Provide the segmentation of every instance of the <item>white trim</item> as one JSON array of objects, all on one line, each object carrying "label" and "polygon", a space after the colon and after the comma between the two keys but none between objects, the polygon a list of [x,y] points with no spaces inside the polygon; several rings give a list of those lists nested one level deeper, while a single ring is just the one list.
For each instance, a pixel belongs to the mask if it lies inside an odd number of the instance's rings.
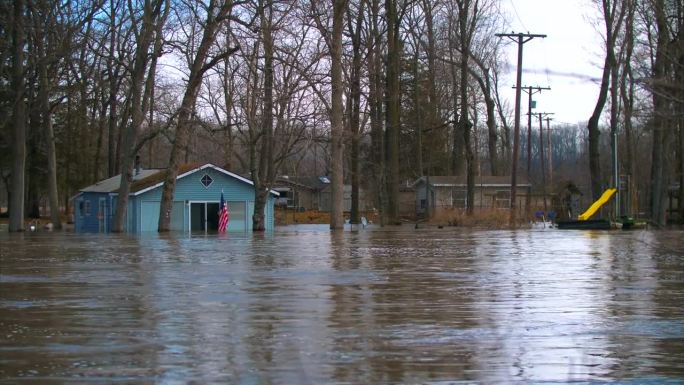
[{"label": "white trim", "polygon": [[69,198],[69,201],[72,201],[78,198],[85,193],[83,191],[79,191],[78,193],[73,196]]},{"label": "white trim", "polygon": [[187,200],[188,212],[188,231],[190,235],[192,232],[191,226],[192,224],[192,217],[191,210],[192,204],[204,204],[204,231],[206,235],[208,232],[207,226],[208,224],[208,211],[207,205],[210,203],[214,203],[220,206],[220,201],[202,200]]},{"label": "white trim", "polygon": [[[252,186],[255,184],[250,180],[209,163],[204,165],[186,172],[177,176],[177,180],[189,175],[193,174],[196,172],[201,171],[207,168],[211,168],[221,173],[239,180]],[[142,194],[162,186],[165,182],[161,182],[154,185],[130,194],[130,195],[135,196]],[[278,192],[270,189],[270,193],[276,196],[280,196]]]},{"label": "white trim", "polygon": [[[187,220],[188,230],[188,234],[191,234],[191,201],[187,200],[189,201],[186,201],[187,209]],[[184,211],[184,217],[185,215],[185,209]]]}]

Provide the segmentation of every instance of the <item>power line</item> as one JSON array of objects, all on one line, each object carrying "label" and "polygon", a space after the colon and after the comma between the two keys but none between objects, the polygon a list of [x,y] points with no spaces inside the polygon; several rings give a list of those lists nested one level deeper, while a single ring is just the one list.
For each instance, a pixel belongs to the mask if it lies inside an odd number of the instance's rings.
[{"label": "power line", "polygon": [[515,6],[514,1],[516,0],[510,0],[509,2],[511,5],[516,16],[516,17],[520,23],[523,28],[523,29],[528,30],[528,29],[525,25],[520,17],[516,7]]}]

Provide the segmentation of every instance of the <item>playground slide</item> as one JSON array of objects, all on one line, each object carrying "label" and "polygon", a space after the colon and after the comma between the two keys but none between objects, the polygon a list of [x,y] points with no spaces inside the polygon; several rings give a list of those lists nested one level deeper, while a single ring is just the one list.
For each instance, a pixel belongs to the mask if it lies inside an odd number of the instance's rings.
[{"label": "playground slide", "polygon": [[609,201],[611,197],[618,191],[614,188],[610,188],[603,192],[601,197],[592,204],[585,212],[578,216],[578,220],[582,221],[587,220],[599,210],[605,203]]}]

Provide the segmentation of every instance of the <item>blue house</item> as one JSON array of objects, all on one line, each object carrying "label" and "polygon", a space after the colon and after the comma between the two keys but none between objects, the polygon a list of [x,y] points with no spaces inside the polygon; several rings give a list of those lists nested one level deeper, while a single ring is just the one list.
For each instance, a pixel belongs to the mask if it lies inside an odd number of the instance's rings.
[{"label": "blue house", "polygon": [[[211,164],[200,166],[184,166],[179,170],[171,214],[171,227],[172,231],[195,232],[213,232],[218,230],[218,220],[219,204],[222,192],[228,205],[229,213],[228,232],[252,231],[252,216],[254,212],[255,189],[252,181]],[[167,171],[163,169],[144,169],[135,171],[128,203],[125,227],[125,232],[134,233],[157,231],[163,181]],[[112,227],[116,207],[121,174],[82,189],[74,198],[74,219],[76,232],[109,232]],[[265,210],[267,231],[274,228],[274,203],[279,193],[270,190]]]}]

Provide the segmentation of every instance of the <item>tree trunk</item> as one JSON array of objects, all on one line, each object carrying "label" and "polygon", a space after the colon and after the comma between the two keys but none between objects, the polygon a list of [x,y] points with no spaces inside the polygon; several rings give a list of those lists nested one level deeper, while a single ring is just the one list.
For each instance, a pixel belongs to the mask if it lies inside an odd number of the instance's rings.
[{"label": "tree trunk", "polygon": [[24,0],[15,0],[13,16],[13,38],[12,46],[13,52],[12,87],[14,94],[14,100],[12,120],[14,136],[12,150],[13,161],[12,176],[12,193],[10,197],[9,218],[9,232],[23,231],[25,182],[26,152],[26,106],[24,100],[25,89],[24,74],[24,8]]},{"label": "tree trunk", "polygon": [[[130,190],[133,177],[133,164],[136,154],[137,137],[144,117],[144,112],[142,108],[145,76],[149,59],[149,50],[154,37],[155,23],[164,23],[168,10],[168,0],[158,0],[153,6],[150,0],[146,0],[142,20],[142,26],[139,32],[133,68],[131,75],[130,98],[131,120],[125,130],[122,149],[123,156],[121,162],[121,180],[118,194],[116,211],[112,228],[112,232],[123,232],[125,222]],[[164,3],[166,6],[163,15],[161,14]],[[124,120],[121,124],[127,124]]]},{"label": "tree trunk", "polygon": [[623,111],[623,125],[624,129],[625,151],[622,164],[627,166],[625,166],[629,181],[627,195],[623,199],[624,203],[624,215],[632,215],[634,207],[633,200],[635,190],[636,168],[632,121],[634,100],[634,81],[631,63],[634,45],[634,4],[627,2],[627,12],[625,22],[625,42],[622,63],[622,69],[620,79],[620,94]]},{"label": "tree trunk", "polygon": [[109,53],[107,61],[107,68],[109,92],[108,140],[108,152],[107,156],[108,164],[108,177],[113,177],[118,173],[117,160],[117,143],[116,139],[117,117],[117,97],[119,81],[118,78],[118,71],[115,71],[114,60],[116,36],[116,14],[114,4],[115,0],[110,0],[110,30]]},{"label": "tree trunk", "polygon": [[387,51],[386,94],[386,139],[385,143],[386,149],[386,188],[387,194],[385,215],[389,224],[399,224],[398,202],[399,188],[399,144],[400,122],[400,96],[401,49],[399,27],[399,20],[396,0],[385,0],[387,26],[387,35],[388,47]]},{"label": "tree trunk", "polygon": [[343,93],[342,58],[342,36],[344,25],[344,13],[346,5],[346,0],[333,0],[333,16],[332,35],[330,47],[331,55],[331,85],[332,89],[331,100],[331,134],[332,138],[331,149],[332,176],[331,185],[331,206],[330,229],[334,230],[343,229],[344,223],[343,209],[344,199],[343,158],[343,136],[344,132],[343,115],[343,104],[342,97]]},{"label": "tree trunk", "polygon": [[624,8],[619,6],[619,0],[614,0],[613,4],[609,0],[602,0],[603,14],[606,31],[605,41],[606,47],[606,53],[598,98],[594,109],[587,126],[588,132],[590,173],[592,198],[595,200],[599,198],[602,193],[602,183],[600,161],[600,137],[599,120],[606,102],[609,88],[612,69],[616,64],[615,51],[615,44],[619,29],[624,18]]},{"label": "tree trunk", "polygon": [[455,91],[464,85],[459,84],[460,80],[458,74],[455,56],[457,49],[455,46],[456,38],[453,34],[454,25],[450,25],[449,30],[449,49],[451,73],[453,88],[453,106],[454,116],[453,125],[454,127],[451,160],[451,171],[452,175],[463,175],[464,153],[464,137],[463,126],[458,123],[461,119],[458,112],[459,108],[459,103],[464,103],[464,101],[459,99],[459,93]]},{"label": "tree trunk", "polygon": [[222,6],[217,15],[213,15],[214,9],[207,9],[208,18],[204,27],[202,39],[191,65],[188,81],[179,112],[175,138],[172,148],[168,167],[165,177],[162,192],[158,225],[158,232],[169,232],[171,225],[171,215],[176,184],[180,168],[182,156],[188,145],[192,123],[191,119],[199,91],[201,87],[204,74],[208,69],[206,61],[209,55],[210,49],[214,42],[222,21],[230,10],[230,2],[226,2]]},{"label": "tree trunk", "polygon": [[[267,4],[259,3],[259,15],[261,22],[261,34],[264,46],[264,67],[263,74],[264,78],[262,102],[261,137],[261,147],[258,164],[256,162],[256,154],[254,149],[252,160],[252,177],[255,189],[255,206],[253,216],[253,231],[263,231],[267,228],[264,214],[268,196],[268,186],[274,180],[273,157],[273,83],[274,79],[273,66],[273,29],[272,20],[273,10],[271,1],[267,0]],[[268,7],[268,16],[265,12]],[[257,146],[255,141],[253,147]]]},{"label": "tree trunk", "polygon": [[498,135],[495,116],[496,112],[496,106],[491,94],[491,84],[488,72],[486,69],[484,76],[486,90],[483,90],[485,99],[487,118],[486,122],[488,130],[488,153],[490,161],[490,169],[491,175],[496,176],[501,175],[499,168],[500,161],[497,150],[498,144]]},{"label": "tree trunk", "polygon": [[428,98],[426,107],[425,122],[422,127],[431,133],[426,140],[421,140],[421,156],[422,154],[422,143],[427,141],[428,155],[428,163],[426,167],[422,158],[421,161],[420,176],[423,176],[425,172],[429,175],[434,169],[432,162],[432,154],[436,149],[436,143],[435,138],[441,135],[437,129],[439,123],[439,115],[438,111],[439,105],[436,87],[435,75],[437,71],[436,64],[436,49],[434,19],[434,9],[435,3],[431,0],[423,0],[422,2],[425,15],[426,30],[427,38],[427,61],[428,65],[427,72],[427,92]]},{"label": "tree trunk", "polygon": [[42,127],[46,142],[47,172],[47,183],[52,226],[56,231],[62,228],[59,204],[57,181],[57,167],[54,132],[53,128],[51,108],[49,98],[50,88],[48,76],[47,61],[45,46],[46,32],[44,28],[42,20],[36,20],[36,52],[38,57],[39,97]]},{"label": "tree trunk", "polygon": [[677,151],[678,156],[677,169],[679,173],[679,190],[677,196],[677,205],[678,211],[679,223],[684,223],[684,120],[678,118],[678,129],[679,145]]},{"label": "tree trunk", "polygon": [[351,138],[350,170],[351,178],[351,204],[350,223],[357,225],[360,221],[360,143],[360,124],[361,102],[361,77],[362,63],[361,40],[361,32],[363,20],[365,0],[360,3],[356,18],[356,26],[352,26],[352,15],[349,13],[348,25],[352,40],[353,53],[352,60],[352,67],[350,83],[350,93],[351,105],[349,121]]},{"label": "tree trunk", "polygon": [[368,49],[369,105],[370,115],[371,137],[372,181],[375,182],[371,184],[376,207],[383,211],[380,217],[381,225],[385,225],[385,200],[384,196],[385,184],[385,162],[383,128],[383,97],[382,64],[381,34],[379,24],[379,0],[371,0],[371,30]]},{"label": "tree trunk", "polygon": [[684,223],[684,120],[679,118],[678,125],[678,133],[679,143],[677,152],[678,154],[679,186],[678,197],[678,213],[679,223]]},{"label": "tree trunk", "polygon": [[416,38],[416,46],[413,57],[413,77],[414,81],[413,102],[414,107],[413,120],[414,129],[416,133],[415,154],[416,160],[415,173],[419,176],[424,176],[423,155],[423,131],[425,130],[424,123],[427,117],[423,114],[423,100],[421,92],[421,85],[419,69],[421,65],[419,60],[420,58],[420,54],[418,38]]},{"label": "tree trunk", "polygon": [[470,48],[472,32],[469,26],[472,22],[471,18],[476,18],[476,14],[470,14],[470,0],[458,1],[459,17],[460,53],[461,53],[459,70],[460,80],[460,95],[461,101],[459,126],[463,134],[466,158],[466,175],[467,187],[466,210],[468,215],[472,215],[474,210],[474,194],[475,158],[473,150],[473,144],[471,139],[473,126],[469,119],[468,108],[468,59],[470,55]]},{"label": "tree trunk", "polygon": [[498,166],[499,162],[497,152],[497,145],[498,137],[496,123],[496,104],[491,94],[492,90],[489,75],[489,70],[478,64],[483,73],[481,76],[473,71],[471,69],[470,73],[475,79],[479,85],[482,92],[485,103],[486,113],[486,122],[488,134],[488,152],[490,163],[490,169],[491,175],[499,175],[499,171]]},{"label": "tree trunk", "polygon": [[496,106],[496,110],[499,116],[503,130],[503,134],[501,160],[502,166],[500,170],[503,174],[504,172],[503,164],[511,161],[511,149],[510,128],[508,124],[507,120],[504,114],[503,107],[498,90],[498,77],[496,71],[492,72],[493,78],[493,83],[494,98]]},{"label": "tree trunk", "polygon": [[668,103],[666,99],[667,92],[664,88],[667,83],[667,63],[669,52],[669,39],[664,0],[655,0],[655,11],[657,31],[656,55],[653,67],[653,117],[652,121],[653,129],[653,139],[651,173],[651,194],[650,201],[652,222],[660,227],[666,225],[667,217],[668,170],[669,132],[667,125],[666,118],[669,114]]},{"label": "tree trunk", "polygon": [[620,201],[622,193],[619,187],[619,178],[618,147],[618,115],[620,107],[618,102],[619,96],[619,92],[618,88],[619,82],[619,69],[616,61],[611,67],[611,76],[610,95],[611,99],[610,110],[610,114],[611,150],[611,165],[612,163],[611,181],[610,186],[619,190],[613,200],[613,204],[615,209],[613,213],[617,219],[621,214],[620,205]]}]

